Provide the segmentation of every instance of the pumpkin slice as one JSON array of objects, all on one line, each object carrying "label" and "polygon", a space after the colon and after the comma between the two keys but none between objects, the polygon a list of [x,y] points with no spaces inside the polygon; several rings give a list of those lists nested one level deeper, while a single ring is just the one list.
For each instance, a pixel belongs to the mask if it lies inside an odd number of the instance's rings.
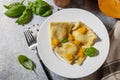
[{"label": "pumpkin slice", "polygon": [[120,18],[120,0],[98,0],[99,7],[102,12],[106,15],[114,18]]}]

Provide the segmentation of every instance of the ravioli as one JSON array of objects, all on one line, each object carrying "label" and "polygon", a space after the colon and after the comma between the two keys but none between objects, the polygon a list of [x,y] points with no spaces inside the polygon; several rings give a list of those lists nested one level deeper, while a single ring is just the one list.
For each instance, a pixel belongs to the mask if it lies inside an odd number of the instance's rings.
[{"label": "ravioli", "polygon": [[62,39],[68,36],[68,33],[70,33],[72,28],[74,24],[71,22],[51,22],[50,25],[50,30],[51,38],[51,42],[52,48],[55,48]]},{"label": "ravioli", "polygon": [[[77,29],[72,32],[73,35],[76,40],[80,41],[83,45],[82,47],[90,47],[91,46],[96,42],[97,38],[96,34],[88,27],[86,27],[88,26],[82,23],[83,22],[78,22],[79,25],[76,26],[78,26]],[[81,31],[80,32],[80,30],[81,30]],[[84,32],[85,32],[85,33],[84,34]]]},{"label": "ravioli", "polygon": [[76,53],[77,53],[78,49],[78,48],[74,43],[70,42],[65,42],[67,43],[63,43],[61,46],[57,46],[55,49],[56,54],[57,53],[69,63],[72,63],[74,61]]},{"label": "ravioli", "polygon": [[51,47],[56,54],[57,54],[67,62],[67,63],[72,64],[76,64],[81,65],[84,61],[87,56],[84,53],[85,48],[92,46],[93,46],[97,39],[97,37],[95,33],[86,25],[83,23],[79,21],[79,23],[78,21],[76,25],[75,22],[51,22],[50,25],[50,39]]}]

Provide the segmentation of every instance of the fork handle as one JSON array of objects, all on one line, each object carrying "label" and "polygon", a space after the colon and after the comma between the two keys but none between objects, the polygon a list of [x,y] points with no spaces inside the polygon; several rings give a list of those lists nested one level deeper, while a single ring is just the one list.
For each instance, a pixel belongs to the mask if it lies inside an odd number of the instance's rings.
[{"label": "fork handle", "polygon": [[49,80],[53,80],[48,70],[47,69],[47,68],[44,64],[40,58],[37,47],[37,44],[32,45],[30,48],[34,50],[35,50],[36,53],[42,67],[48,79]]}]

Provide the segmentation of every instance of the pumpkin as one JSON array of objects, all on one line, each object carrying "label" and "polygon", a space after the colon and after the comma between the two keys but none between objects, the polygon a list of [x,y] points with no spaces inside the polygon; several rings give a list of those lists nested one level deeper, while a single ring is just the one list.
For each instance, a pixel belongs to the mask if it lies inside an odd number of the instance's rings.
[{"label": "pumpkin", "polygon": [[100,9],[105,15],[115,18],[120,18],[120,0],[98,0],[98,4]]}]

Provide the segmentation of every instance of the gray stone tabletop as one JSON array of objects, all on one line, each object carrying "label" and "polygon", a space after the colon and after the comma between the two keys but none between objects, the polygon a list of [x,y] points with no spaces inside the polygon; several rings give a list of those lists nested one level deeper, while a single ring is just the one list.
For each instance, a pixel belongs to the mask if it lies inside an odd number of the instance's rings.
[{"label": "gray stone tabletop", "polygon": [[[0,0],[0,80],[48,80],[42,67],[41,66],[41,62],[40,64],[39,60],[34,52],[35,51],[30,50],[27,44],[23,33],[25,29],[29,28],[34,31],[33,32],[33,33],[36,37],[36,33],[42,23],[43,22],[47,19],[39,16],[34,16],[33,20],[28,24],[24,26],[18,25],[15,22],[16,19],[12,19],[5,16],[4,13],[6,10],[3,6],[4,4],[8,4],[12,2],[19,1],[21,0]],[[97,16],[105,25],[108,31],[112,28],[116,21],[116,19],[112,18],[109,17],[104,15],[104,14],[100,12],[97,4],[97,0],[72,0],[72,2],[68,8],[77,8],[84,9],[91,12]],[[37,67],[36,66],[36,71],[39,76],[38,76],[32,71],[27,70],[25,69],[19,64],[18,59],[18,55],[19,55],[21,54],[25,55],[31,59],[35,62]],[[51,76],[51,79],[48,79],[51,80],[80,80],[78,79],[70,79],[64,78],[48,70],[48,72]],[[62,8],[57,7],[54,3],[53,0],[44,0],[46,1],[53,7],[53,11],[54,13]]]}]

